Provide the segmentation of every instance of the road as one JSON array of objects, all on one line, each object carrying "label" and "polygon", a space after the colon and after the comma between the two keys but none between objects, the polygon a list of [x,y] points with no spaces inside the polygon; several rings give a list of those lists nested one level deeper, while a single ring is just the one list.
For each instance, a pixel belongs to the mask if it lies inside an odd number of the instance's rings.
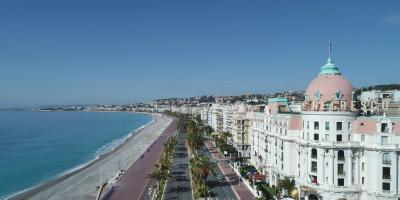
[{"label": "road", "polygon": [[[217,165],[220,163],[224,163],[227,161],[220,161],[215,159],[211,154],[205,146],[201,150],[202,152],[211,158],[212,162],[216,163],[215,169],[214,170],[214,174],[207,179],[207,183],[210,188],[211,188],[210,195],[209,197],[213,199],[230,199],[228,200],[234,199],[238,199],[235,194],[231,187],[230,183],[225,180],[225,176],[222,172],[218,167]],[[221,177],[223,178],[219,180],[217,177]]]},{"label": "road", "polygon": [[164,197],[165,200],[179,199],[183,200],[187,200],[192,199],[192,187],[190,178],[189,165],[189,160],[187,148],[185,142],[185,134],[183,130],[180,130],[178,137],[178,141],[173,161],[173,166],[171,170],[171,176],[167,183],[165,192]]},{"label": "road", "polygon": [[245,185],[240,183],[240,179],[239,177],[234,171],[228,163],[226,163],[226,159],[222,156],[218,150],[212,143],[210,140],[206,140],[205,143],[208,150],[212,155],[213,158],[220,161],[218,164],[218,168],[222,171],[224,175],[230,184],[232,189],[234,189],[235,193],[239,198],[240,199],[244,199],[249,200],[256,199],[252,193]]}]

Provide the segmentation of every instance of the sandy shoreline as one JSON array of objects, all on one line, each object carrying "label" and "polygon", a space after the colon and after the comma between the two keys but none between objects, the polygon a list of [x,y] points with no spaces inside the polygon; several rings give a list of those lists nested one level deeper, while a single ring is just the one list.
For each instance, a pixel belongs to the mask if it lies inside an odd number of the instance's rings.
[{"label": "sandy shoreline", "polygon": [[81,168],[57,178],[44,183],[38,186],[28,190],[16,196],[11,198],[12,200],[27,199],[39,200],[46,199],[62,200],[67,199],[79,199],[84,200],[95,199],[97,191],[96,187],[100,184],[101,179],[105,182],[111,179],[116,175],[120,168],[125,170],[135,162],[172,121],[173,120],[159,114],[149,114],[153,117],[154,122],[127,139],[124,143],[119,146],[112,151],[104,154],[89,164]]}]

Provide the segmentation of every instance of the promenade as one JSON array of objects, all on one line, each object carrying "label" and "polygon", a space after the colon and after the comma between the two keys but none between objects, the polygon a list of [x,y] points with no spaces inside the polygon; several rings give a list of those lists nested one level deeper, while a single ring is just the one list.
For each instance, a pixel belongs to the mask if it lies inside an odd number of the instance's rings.
[{"label": "promenade", "polygon": [[234,171],[232,167],[226,162],[223,162],[227,160],[222,156],[218,150],[211,141],[208,140],[204,142],[207,148],[213,157],[214,158],[220,161],[218,164],[219,169],[220,169],[230,184],[238,198],[240,199],[247,200],[256,199],[249,189],[243,184],[245,183],[240,183],[239,178],[239,177]]},{"label": "promenade", "polygon": [[154,165],[158,160],[163,152],[164,144],[169,137],[172,136],[176,128],[176,120],[173,120],[171,123],[163,132],[153,143],[148,149],[125,173],[121,178],[114,186],[111,193],[106,199],[113,200],[120,200],[147,199],[148,191],[146,186],[149,182],[148,175],[152,172]]}]

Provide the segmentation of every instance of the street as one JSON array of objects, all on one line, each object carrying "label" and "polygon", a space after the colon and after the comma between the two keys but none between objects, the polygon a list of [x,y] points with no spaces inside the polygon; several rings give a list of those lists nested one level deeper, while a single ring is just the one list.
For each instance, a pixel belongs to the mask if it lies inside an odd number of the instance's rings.
[{"label": "street", "polygon": [[192,199],[192,186],[190,178],[189,165],[189,158],[187,148],[185,142],[185,132],[182,130],[180,130],[178,136],[178,141],[173,161],[173,166],[171,172],[171,176],[167,183],[165,192],[164,197],[165,200],[180,199],[185,200]]}]

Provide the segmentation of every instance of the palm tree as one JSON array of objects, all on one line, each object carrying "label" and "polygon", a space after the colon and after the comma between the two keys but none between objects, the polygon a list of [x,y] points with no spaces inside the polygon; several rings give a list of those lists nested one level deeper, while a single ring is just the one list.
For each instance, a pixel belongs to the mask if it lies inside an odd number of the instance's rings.
[{"label": "palm tree", "polygon": [[207,185],[207,179],[210,174],[213,173],[215,166],[215,164],[214,163],[210,161],[209,157],[203,154],[198,154],[200,155],[196,155],[195,157],[191,159],[191,163],[193,170],[192,175],[193,173],[197,180],[196,182],[200,182],[201,178],[203,180],[205,188]]},{"label": "palm tree", "polygon": [[166,172],[158,168],[155,168],[150,175],[149,173],[148,176],[151,179],[156,180],[157,184],[157,190],[161,191],[161,188],[159,188],[163,185],[159,182],[165,181],[169,176]]},{"label": "palm tree", "polygon": [[212,127],[208,125],[206,125],[204,129],[206,130],[204,131],[208,134],[206,135],[210,135],[213,131]]},{"label": "palm tree", "polygon": [[170,159],[168,157],[164,156],[162,156],[159,161],[159,163],[158,163],[161,170],[169,170],[172,164]]},{"label": "palm tree", "polygon": [[293,180],[292,182],[289,178],[285,177],[285,178],[278,181],[278,187],[287,192],[288,194],[293,188],[294,190],[295,184]]},{"label": "palm tree", "polygon": [[164,142],[164,151],[167,155],[169,157],[173,153],[177,142],[175,137],[171,137],[173,138],[169,138],[166,142],[165,144]]},{"label": "palm tree", "polygon": [[186,137],[187,142],[190,149],[194,154],[197,154],[197,150],[203,145],[204,140],[203,136],[199,133],[195,132],[188,132],[187,136]]},{"label": "palm tree", "polygon": [[156,168],[151,172],[153,173],[148,174],[148,176],[151,180],[152,179],[159,181],[163,180],[168,178],[168,174],[163,171],[163,170]]},{"label": "palm tree", "polygon": [[226,142],[224,143],[227,143],[228,138],[233,136],[232,135],[230,132],[222,132],[221,135],[222,139]]}]

